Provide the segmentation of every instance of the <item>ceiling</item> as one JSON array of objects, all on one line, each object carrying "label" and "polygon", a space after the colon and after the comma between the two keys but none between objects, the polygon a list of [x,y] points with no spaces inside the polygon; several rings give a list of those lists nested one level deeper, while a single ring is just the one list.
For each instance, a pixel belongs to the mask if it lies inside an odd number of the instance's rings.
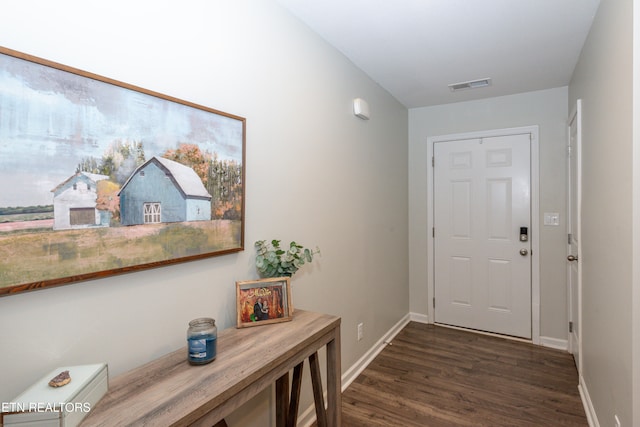
[{"label": "ceiling", "polygon": [[[408,108],[420,107],[492,97],[564,86],[568,85],[600,0],[316,0],[276,0],[335,47]],[[491,79],[490,86],[452,92],[447,85],[487,78]]]}]

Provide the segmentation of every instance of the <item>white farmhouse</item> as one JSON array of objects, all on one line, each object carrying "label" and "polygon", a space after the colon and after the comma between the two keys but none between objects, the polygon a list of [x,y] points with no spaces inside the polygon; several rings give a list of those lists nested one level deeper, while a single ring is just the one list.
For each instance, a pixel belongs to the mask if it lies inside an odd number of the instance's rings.
[{"label": "white farmhouse", "polygon": [[97,198],[97,183],[102,180],[109,179],[109,176],[82,172],[78,172],[52,190],[53,194],[54,214],[54,230],[59,230],[64,229],[109,226],[109,217],[108,212],[102,212],[96,208]]}]

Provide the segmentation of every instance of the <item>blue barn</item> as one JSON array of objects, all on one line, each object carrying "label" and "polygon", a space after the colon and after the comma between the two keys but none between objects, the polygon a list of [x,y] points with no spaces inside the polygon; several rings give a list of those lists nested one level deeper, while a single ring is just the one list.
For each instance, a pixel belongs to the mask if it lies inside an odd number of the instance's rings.
[{"label": "blue barn", "polygon": [[193,169],[174,161],[159,157],[154,157],[135,170],[121,189],[119,193],[120,201],[120,213],[122,225],[130,225],[177,222],[211,220],[211,196],[207,191],[200,178]]}]

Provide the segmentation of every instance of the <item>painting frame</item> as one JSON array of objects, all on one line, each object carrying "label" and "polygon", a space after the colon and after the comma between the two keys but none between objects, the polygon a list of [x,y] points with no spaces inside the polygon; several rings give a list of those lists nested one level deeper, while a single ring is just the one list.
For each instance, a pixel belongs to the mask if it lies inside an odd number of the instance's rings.
[{"label": "painting frame", "polygon": [[237,328],[243,328],[270,324],[291,321],[293,317],[293,307],[291,295],[291,282],[289,277],[277,277],[271,278],[242,281],[236,281],[236,300]]},{"label": "painting frame", "polygon": [[0,197],[0,297],[30,291],[165,266],[243,251],[245,228],[245,199],[246,119],[242,117],[0,46],[0,177],[6,189]]}]

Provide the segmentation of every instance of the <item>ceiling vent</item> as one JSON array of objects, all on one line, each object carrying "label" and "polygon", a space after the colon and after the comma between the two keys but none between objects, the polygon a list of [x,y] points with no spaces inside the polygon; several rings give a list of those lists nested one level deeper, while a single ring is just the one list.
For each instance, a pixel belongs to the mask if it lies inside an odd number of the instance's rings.
[{"label": "ceiling vent", "polygon": [[491,81],[490,77],[485,79],[482,79],[471,81],[456,83],[448,85],[448,86],[452,92],[463,90],[480,88],[489,86],[491,85]]}]

